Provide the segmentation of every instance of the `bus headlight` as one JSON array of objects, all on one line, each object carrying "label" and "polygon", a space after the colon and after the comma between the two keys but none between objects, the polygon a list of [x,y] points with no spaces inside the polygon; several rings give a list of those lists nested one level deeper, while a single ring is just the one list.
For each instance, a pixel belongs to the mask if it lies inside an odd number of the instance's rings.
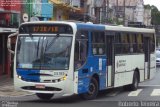
[{"label": "bus headlight", "polygon": [[63,81],[67,79],[67,76],[65,74],[61,79],[61,81]]}]

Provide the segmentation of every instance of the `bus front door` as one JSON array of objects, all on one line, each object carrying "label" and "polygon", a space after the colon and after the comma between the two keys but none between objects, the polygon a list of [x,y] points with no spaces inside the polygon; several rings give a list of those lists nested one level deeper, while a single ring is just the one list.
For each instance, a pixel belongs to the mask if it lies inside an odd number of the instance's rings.
[{"label": "bus front door", "polygon": [[145,80],[150,78],[150,38],[148,37],[144,37],[144,48],[145,60],[144,67],[145,73],[144,74]]},{"label": "bus front door", "polygon": [[115,65],[114,64],[115,60],[114,62],[115,58],[114,51],[114,43],[113,45],[114,41],[114,34],[112,35],[107,35],[106,38],[106,47],[107,45],[106,49],[107,53],[106,51],[107,55],[106,54],[107,58],[107,69],[106,67],[107,73],[107,82],[106,82],[108,87],[113,87],[114,85],[114,79],[115,75],[114,68]]}]

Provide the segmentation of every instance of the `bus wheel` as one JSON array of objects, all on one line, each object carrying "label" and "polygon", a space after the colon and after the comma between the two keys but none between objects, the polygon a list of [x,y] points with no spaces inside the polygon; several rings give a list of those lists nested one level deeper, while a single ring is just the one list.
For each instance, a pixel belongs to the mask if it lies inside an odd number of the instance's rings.
[{"label": "bus wheel", "polygon": [[95,99],[98,93],[98,83],[96,79],[94,78],[92,78],[89,84],[88,91],[88,92],[81,95],[82,98],[86,100],[88,100]]},{"label": "bus wheel", "polygon": [[37,97],[38,97],[43,100],[49,100],[55,95],[53,94],[48,94],[40,93],[36,93]]},{"label": "bus wheel", "polygon": [[126,90],[133,91],[137,90],[139,82],[138,74],[139,73],[135,72],[134,73],[132,84],[128,85],[124,87]]}]

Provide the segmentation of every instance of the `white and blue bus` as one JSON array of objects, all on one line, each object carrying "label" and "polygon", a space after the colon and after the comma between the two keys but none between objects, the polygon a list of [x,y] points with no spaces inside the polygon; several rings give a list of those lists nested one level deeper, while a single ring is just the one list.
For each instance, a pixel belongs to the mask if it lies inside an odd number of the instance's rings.
[{"label": "white and blue bus", "polygon": [[40,99],[50,99],[56,94],[60,96],[68,96],[76,94],[81,95],[85,99],[92,99],[96,98],[97,94],[101,90],[123,86],[127,89],[132,90],[136,90],[140,81],[141,82],[153,78],[156,71],[155,38],[155,30],[151,29],[139,28],[135,28],[119,26],[115,26],[103,25],[87,23],[81,23],[62,21],[47,21],[43,22],[29,22],[22,24],[19,28],[16,45],[15,51],[14,70],[14,85],[17,90],[22,90],[30,92],[34,92]]}]

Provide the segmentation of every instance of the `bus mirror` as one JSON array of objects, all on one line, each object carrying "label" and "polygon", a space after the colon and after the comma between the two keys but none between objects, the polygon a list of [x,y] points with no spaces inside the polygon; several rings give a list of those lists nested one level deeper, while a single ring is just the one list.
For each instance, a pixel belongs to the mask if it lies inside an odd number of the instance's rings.
[{"label": "bus mirror", "polygon": [[[10,53],[11,47],[11,40],[12,39],[8,38],[7,45],[8,50]],[[11,53],[12,53],[12,52],[11,51]]]},{"label": "bus mirror", "polygon": [[11,34],[8,36],[7,45],[8,51],[13,54],[15,53],[11,48],[11,41],[12,37],[14,37],[18,35],[18,32]]}]

